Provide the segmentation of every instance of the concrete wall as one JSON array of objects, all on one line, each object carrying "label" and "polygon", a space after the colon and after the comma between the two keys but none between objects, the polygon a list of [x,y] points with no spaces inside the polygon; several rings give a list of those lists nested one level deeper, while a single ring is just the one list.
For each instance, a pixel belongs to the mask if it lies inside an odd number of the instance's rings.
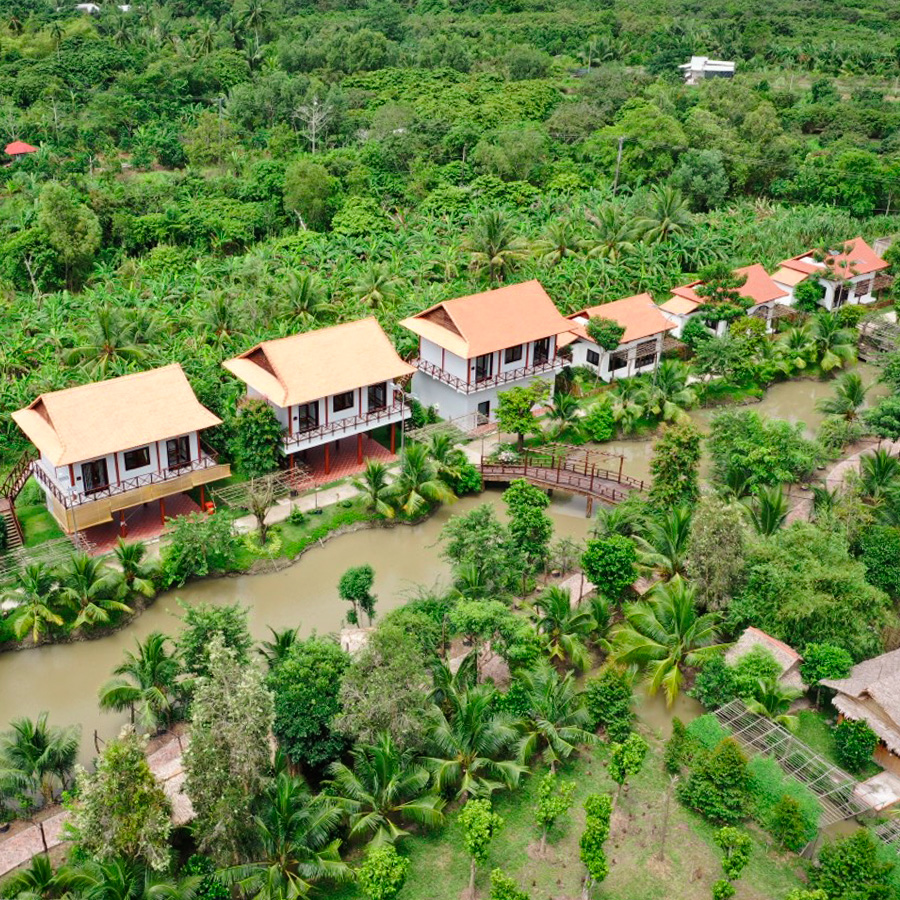
[{"label": "concrete wall", "polygon": [[[626,367],[618,369],[613,373],[610,368],[612,353],[601,348],[596,344],[579,339],[572,344],[572,366],[585,366],[593,371],[607,383],[614,378],[619,379],[654,371],[658,366],[663,344],[664,335],[657,335],[655,339],[656,351],[656,358],[653,364],[640,366],[636,366],[637,348],[650,340],[633,341],[619,345],[615,353],[627,353],[628,363]],[[598,353],[600,357],[598,365],[588,362],[587,355],[590,350]]]}]

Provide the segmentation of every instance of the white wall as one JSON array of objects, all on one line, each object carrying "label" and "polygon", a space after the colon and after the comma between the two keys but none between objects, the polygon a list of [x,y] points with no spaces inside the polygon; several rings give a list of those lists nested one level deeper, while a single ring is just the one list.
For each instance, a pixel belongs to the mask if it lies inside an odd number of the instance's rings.
[{"label": "white wall", "polygon": [[[612,354],[595,344],[578,338],[572,345],[572,364],[586,366],[596,373],[604,381],[609,382],[613,377],[610,367]],[[628,361],[627,366],[617,369],[614,378],[619,379],[654,371],[658,366],[662,350],[664,335],[657,335],[655,339],[656,351],[656,358],[653,364],[637,367],[636,363],[638,346],[648,342],[651,338],[620,344],[615,353],[626,352]],[[589,349],[598,352],[600,356],[599,365],[593,365],[586,360]]]}]

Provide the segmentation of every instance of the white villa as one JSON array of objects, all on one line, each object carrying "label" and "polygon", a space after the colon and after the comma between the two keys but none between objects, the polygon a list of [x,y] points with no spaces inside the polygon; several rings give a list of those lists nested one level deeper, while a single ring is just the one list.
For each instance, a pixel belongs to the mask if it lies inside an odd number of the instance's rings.
[{"label": "white villa", "polygon": [[399,357],[391,342],[374,317],[364,319],[261,343],[223,365],[247,385],[247,396],[265,399],[273,409],[284,430],[284,452],[290,459],[314,447],[323,446],[325,474],[330,474],[333,446],[343,438],[356,438],[357,463],[363,460],[364,434],[383,425],[391,426],[391,451],[395,449],[396,425],[411,415],[396,380],[416,371]]},{"label": "white villa", "polygon": [[[568,344],[571,348],[573,365],[589,367],[606,382],[655,370],[661,357],[665,336],[676,327],[660,310],[648,292],[605,304],[585,309],[568,317],[574,326],[568,339],[560,337],[560,345]],[[607,351],[592,340],[586,330],[588,320],[595,317],[611,320],[626,328],[618,347],[612,351]]]},{"label": "white villa", "polygon": [[[747,276],[744,285],[737,290],[740,295],[751,300],[753,305],[747,309],[746,314],[766,320],[768,332],[774,331],[772,323],[780,311],[777,307],[790,305],[793,301],[790,292],[785,286],[778,283],[773,276],[769,276],[763,266],[755,264],[734,270],[735,274]],[[680,338],[687,322],[697,314],[697,309],[708,301],[703,297],[696,293],[696,288],[704,282],[696,281],[689,284],[671,289],[672,296],[658,308],[674,327],[674,335]],[[727,329],[727,322],[717,322],[716,334],[721,336]]]},{"label": "white villa", "polygon": [[678,67],[684,72],[685,84],[693,86],[708,78],[733,78],[735,73],[735,62],[711,59],[705,56],[692,56],[689,62]]},{"label": "white villa", "polygon": [[67,534],[112,520],[118,511],[123,537],[127,509],[151,502],[158,502],[162,522],[166,519],[165,498],[211,482],[228,476],[231,469],[201,442],[200,431],[221,424],[221,420],[199,403],[179,364],[44,394],[11,416],[39,451],[39,458],[32,464],[31,472],[47,496],[48,507]]},{"label": "white villa", "polygon": [[793,297],[793,292],[796,286],[810,277],[815,277],[826,292],[820,304],[831,312],[845,305],[873,303],[876,298],[875,293],[880,287],[877,274],[890,266],[860,237],[856,237],[837,250],[832,250],[825,254],[812,250],[782,262],[779,268],[772,276],[773,280]]},{"label": "white villa", "polygon": [[413,393],[421,403],[436,408],[442,418],[452,419],[476,412],[494,419],[498,396],[504,389],[528,385],[540,378],[552,379],[565,363],[557,356],[558,338],[571,330],[572,324],[558,310],[539,282],[533,280],[473,295],[442,302],[400,323],[419,336],[419,354],[414,363],[418,370],[413,379]]}]

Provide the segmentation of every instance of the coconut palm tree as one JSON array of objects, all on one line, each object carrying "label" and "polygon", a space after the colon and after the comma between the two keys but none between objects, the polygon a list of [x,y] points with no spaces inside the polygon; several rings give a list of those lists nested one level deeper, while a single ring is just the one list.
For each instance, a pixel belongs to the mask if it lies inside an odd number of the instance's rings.
[{"label": "coconut palm tree", "polygon": [[439,478],[436,465],[429,455],[427,447],[421,444],[411,443],[402,452],[400,460],[400,470],[391,490],[392,501],[408,516],[414,516],[426,509],[430,503],[449,503],[455,500],[456,496],[447,484]]},{"label": "coconut palm tree", "polygon": [[900,472],[900,459],[891,455],[887,449],[879,448],[872,453],[863,455],[860,459],[860,473],[862,490],[865,497],[873,501],[881,501],[897,482]]},{"label": "coconut palm tree", "polygon": [[719,617],[716,613],[699,614],[695,602],[695,588],[676,575],[668,582],[655,585],[647,600],[628,604],[625,609],[625,622],[613,630],[611,638],[611,661],[624,665],[636,665],[645,671],[649,681],[649,692],[654,694],[663,687],[669,707],[678,696],[685,668],[697,666],[720,651],[721,645],[716,643]]},{"label": "coconut palm tree", "polygon": [[790,715],[789,711],[791,704],[803,694],[802,690],[784,684],[774,677],[770,677],[766,679],[759,679],[755,691],[754,697],[746,701],[746,705],[749,711],[758,715],[771,719],[789,730],[794,732],[799,722],[797,715]]},{"label": "coconut palm tree", "polygon": [[270,670],[276,668],[288,655],[293,647],[299,640],[300,626],[278,630],[268,627],[272,637],[271,641],[265,640],[261,641],[258,650],[261,656],[265,659]]},{"label": "coconut palm tree", "polygon": [[788,501],[780,485],[766,487],[759,487],[754,497],[743,500],[749,512],[750,518],[757,533],[762,536],[772,536],[785,525],[789,509]]},{"label": "coconut palm tree", "polygon": [[139,721],[144,728],[155,731],[164,723],[167,727],[171,725],[180,694],[178,680],[181,669],[175,654],[168,651],[166,647],[169,638],[159,632],[152,632],[143,643],[136,639],[136,654],[125,650],[125,661],[114,669],[114,677],[101,686],[98,694],[100,708],[119,711],[130,708],[132,722]]},{"label": "coconut palm tree", "polygon": [[631,537],[643,532],[646,526],[647,516],[643,502],[629,498],[615,506],[598,510],[591,531],[592,536],[599,539],[605,539],[615,535]]},{"label": "coconut palm tree", "polygon": [[857,421],[867,393],[871,386],[865,388],[861,376],[856,372],[844,372],[836,380],[833,397],[820,399],[816,405],[817,410],[826,414],[837,416],[849,422]]},{"label": "coconut palm tree", "polygon": [[648,386],[644,389],[644,411],[667,422],[683,417],[685,409],[695,406],[698,400],[696,391],[688,385],[688,371],[686,366],[677,360],[670,359],[661,361]]},{"label": "coconut palm tree", "polygon": [[778,345],[781,355],[786,364],[787,374],[795,370],[803,370],[815,357],[815,347],[808,323],[798,327],[792,327],[779,338]]},{"label": "coconut palm tree", "polygon": [[555,772],[558,762],[569,757],[579,744],[595,744],[598,738],[590,731],[591,717],[585,705],[583,693],[578,690],[573,673],[568,672],[561,676],[553,667],[542,665],[519,676],[519,683],[523,690],[523,700],[527,710],[515,724],[521,734],[517,747],[519,763],[528,764],[535,754],[542,752],[545,760]]},{"label": "coconut palm tree", "polygon": [[590,634],[595,630],[596,624],[588,611],[577,607],[573,609],[569,590],[558,586],[551,586],[546,588],[531,606],[531,616],[537,631],[544,643],[550,659],[562,663],[568,660],[577,670],[584,670],[590,661],[585,642]]},{"label": "coconut palm tree", "polygon": [[288,273],[283,289],[283,306],[284,314],[293,322],[304,327],[316,323],[327,310],[325,291],[318,277],[313,273],[308,271],[300,272],[292,272]]},{"label": "coconut palm tree", "polygon": [[18,604],[16,617],[13,621],[13,630],[17,638],[21,641],[30,631],[33,643],[38,644],[52,627],[62,625],[64,621],[58,610],[59,601],[56,580],[52,572],[43,563],[38,562],[27,565],[16,573],[14,587],[5,593],[5,598]]},{"label": "coconut palm tree", "polygon": [[437,468],[439,476],[452,483],[461,473],[462,467],[465,462],[465,455],[456,447],[454,439],[450,434],[438,432],[430,435],[427,445],[428,451]]},{"label": "coconut palm tree", "polygon": [[333,837],[344,817],[341,809],[319,797],[313,797],[303,778],[288,773],[282,760],[279,772],[266,789],[259,814],[254,817],[257,851],[254,861],[225,869],[218,874],[226,884],[238,886],[242,896],[262,900],[282,900],[307,896],[314,885],[323,881],[344,882],[351,880],[352,872],[339,856],[340,840]]},{"label": "coconut palm tree", "polygon": [[577,233],[573,224],[569,219],[563,218],[550,221],[543,237],[535,243],[534,250],[539,260],[543,263],[555,266],[564,259],[577,253],[580,244]]},{"label": "coconut palm tree", "polygon": [[66,360],[68,364],[84,364],[92,375],[104,378],[110,370],[129,364],[143,361],[147,356],[147,347],[134,342],[131,330],[119,311],[107,306],[97,309],[91,319],[91,325],[82,342],[67,353]]},{"label": "coconut palm tree", "polygon": [[392,488],[388,479],[388,468],[383,462],[367,458],[365,470],[361,478],[352,479],[352,484],[362,496],[368,509],[386,518],[393,518],[396,512],[390,502],[393,495]]},{"label": "coconut palm tree", "polygon": [[121,591],[124,600],[136,593],[149,598],[155,596],[156,590],[153,578],[157,567],[144,562],[147,551],[146,544],[139,541],[131,543],[126,543],[120,538],[117,542],[114,552],[117,561],[122,570]]},{"label": "coconut palm tree", "polygon": [[81,729],[77,726],[52,726],[48,724],[48,712],[41,712],[35,722],[25,716],[12,721],[8,730],[0,734],[0,781],[14,784],[23,790],[39,792],[47,804],[53,801],[55,785],[66,786],[76,761]]},{"label": "coconut palm tree", "polygon": [[153,871],[138,861],[114,858],[102,861],[91,859],[63,866],[56,875],[56,882],[63,896],[75,896],[89,900],[193,900],[200,890],[203,878],[199,875],[176,879],[168,875]]},{"label": "coconut palm tree", "polygon": [[810,334],[815,354],[815,358],[823,372],[828,372],[856,359],[856,335],[849,330],[841,327],[836,316],[825,310],[821,310],[813,317]]},{"label": "coconut palm tree", "polygon": [[352,287],[353,292],[363,304],[378,309],[388,306],[396,299],[400,285],[400,280],[391,270],[387,263],[378,263],[370,261],[365,269],[357,278]]},{"label": "coconut palm tree", "polygon": [[503,787],[514,788],[527,769],[510,759],[518,734],[508,715],[494,712],[495,689],[490,684],[481,684],[463,691],[449,693],[444,701],[449,711],[435,705],[429,712],[429,736],[433,754],[424,761],[433,773],[437,790],[444,797],[450,791],[464,801],[471,795],[486,796]]},{"label": "coconut palm tree", "polygon": [[682,233],[688,229],[693,222],[688,201],[675,187],[663,184],[654,186],[650,191],[648,208],[644,215],[636,219],[635,226],[644,241],[650,243],[665,242],[671,235]]},{"label": "coconut palm tree", "polygon": [[81,551],[73,555],[69,563],[61,573],[62,580],[61,597],[79,612],[73,624],[76,629],[87,624],[92,626],[109,623],[112,612],[130,613],[131,609],[128,605],[114,598],[118,585],[118,580],[115,575],[105,564]]},{"label": "coconut palm tree", "polygon": [[462,243],[462,249],[470,254],[472,268],[477,271],[487,270],[491,283],[499,284],[526,252],[526,242],[518,236],[502,211],[498,210],[485,210],[473,223]]},{"label": "coconut palm tree", "polygon": [[823,515],[830,513],[834,510],[841,498],[842,494],[841,490],[838,486],[830,490],[825,483],[812,486],[813,500],[813,516],[814,520],[818,520]]},{"label": "coconut palm tree", "polygon": [[614,263],[624,255],[634,250],[634,242],[636,234],[633,221],[620,206],[613,204],[605,204],[595,212],[585,210],[586,218],[591,227],[591,232],[583,242],[589,257],[604,259]]},{"label": "coconut palm tree", "polygon": [[639,559],[641,564],[651,570],[659,572],[665,579],[684,574],[691,529],[692,509],[686,505],[681,505],[648,520],[642,535],[638,535],[635,539],[639,552]]},{"label": "coconut palm tree", "polygon": [[639,421],[645,414],[646,393],[640,380],[636,378],[628,378],[616,382],[611,393],[613,418],[625,434],[632,432],[637,426]]},{"label": "coconut palm tree", "polygon": [[442,824],[444,801],[436,795],[428,793],[431,776],[424,766],[415,762],[415,751],[399,751],[389,734],[384,733],[375,745],[357,747],[352,753],[352,767],[336,761],[330,768],[331,780],[325,784],[328,798],[335,798],[337,805],[348,818],[350,839],[362,837],[376,845],[393,842],[409,833],[400,826],[405,820],[435,828]]},{"label": "coconut palm tree", "polygon": [[554,423],[553,430],[556,435],[560,435],[577,421],[579,410],[578,400],[572,394],[560,391],[556,391],[547,412],[547,417]]}]

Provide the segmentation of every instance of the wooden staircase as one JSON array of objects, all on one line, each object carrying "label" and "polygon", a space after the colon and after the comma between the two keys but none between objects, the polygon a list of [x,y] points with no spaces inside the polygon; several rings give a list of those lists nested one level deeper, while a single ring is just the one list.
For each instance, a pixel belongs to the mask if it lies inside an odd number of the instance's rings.
[{"label": "wooden staircase", "polygon": [[15,511],[15,501],[31,474],[33,464],[37,458],[35,450],[29,450],[22,455],[0,486],[0,518],[5,526],[7,550],[15,550],[22,547],[24,543],[24,537],[22,528]]}]

